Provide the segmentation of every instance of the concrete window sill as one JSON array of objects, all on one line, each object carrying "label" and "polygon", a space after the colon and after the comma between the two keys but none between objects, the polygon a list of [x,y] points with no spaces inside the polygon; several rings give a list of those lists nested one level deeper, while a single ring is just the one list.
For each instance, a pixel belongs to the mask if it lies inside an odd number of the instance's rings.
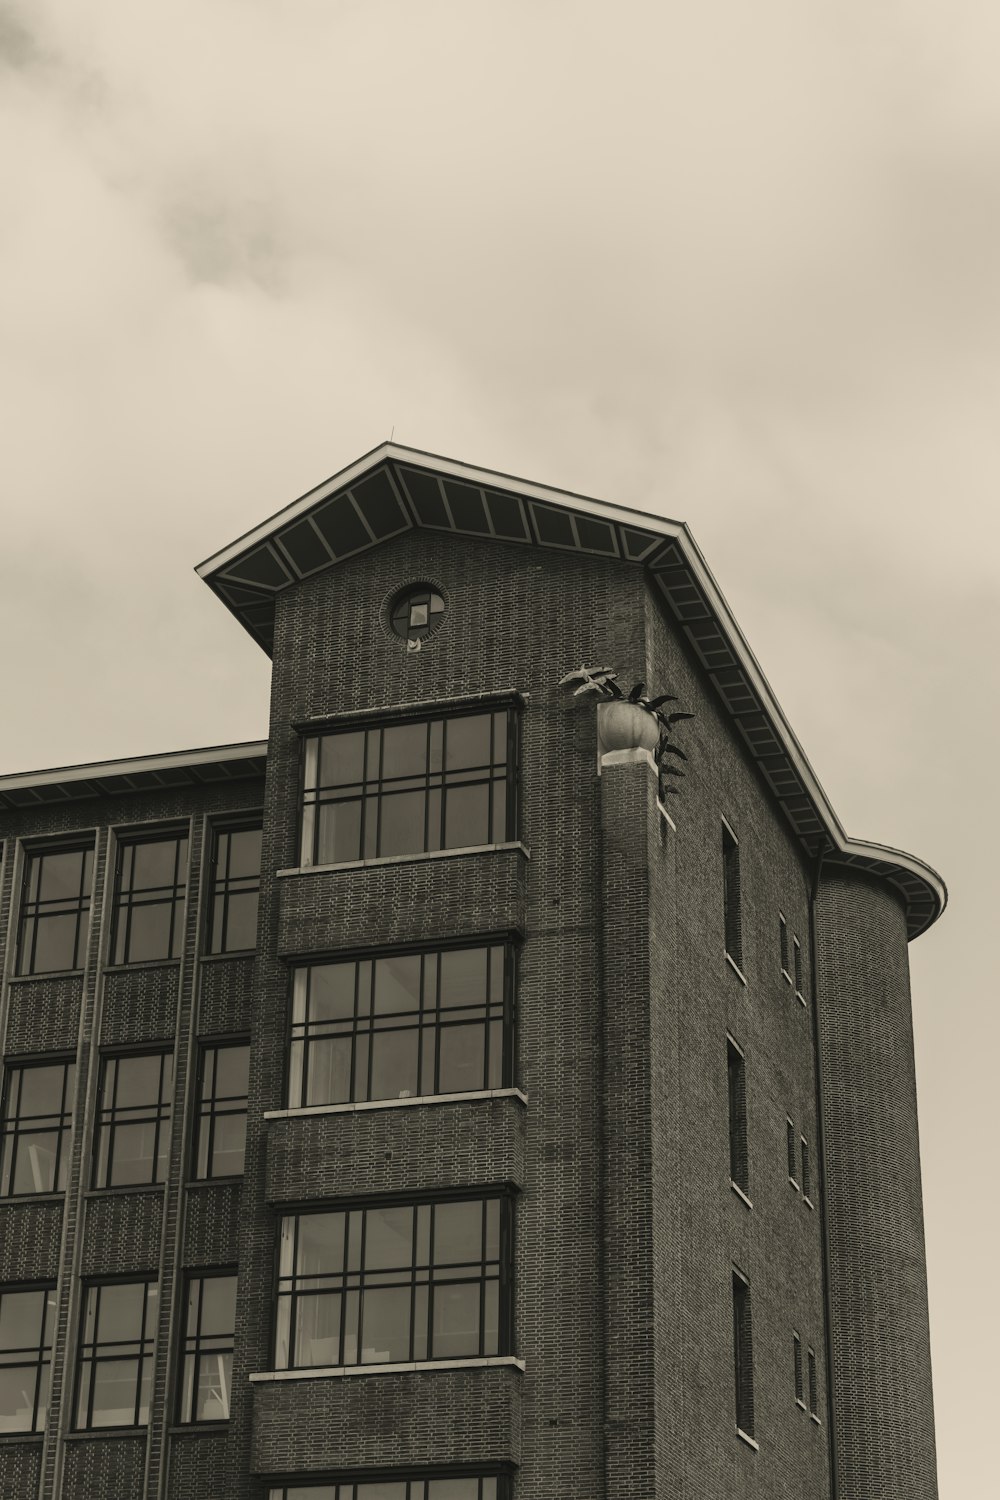
[{"label": "concrete window sill", "polygon": [[755,1439],[737,1426],[736,1431],[737,1437],[755,1451],[759,1451],[759,1444]]},{"label": "concrete window sill", "polygon": [[499,1098],[517,1098],[524,1106],[528,1103],[527,1096],[518,1088],[501,1088],[501,1089],[459,1093],[418,1096],[393,1099],[309,1106],[266,1111],[263,1117],[267,1120],[382,1110],[405,1107],[442,1105]]},{"label": "concrete window sill", "polygon": [[741,969],[727,951],[725,955],[726,961],[741,983],[746,987],[748,982]]},{"label": "concrete window sill", "polygon": [[746,1192],[734,1181],[730,1178],[730,1186],[733,1192],[748,1210],[754,1207],[752,1201]]},{"label": "concrete window sill", "polygon": [[314,1367],[281,1371],[259,1372],[248,1376],[252,1384],[272,1383],[292,1380],[338,1378],[404,1373],[427,1372],[462,1369],[509,1367],[525,1372],[525,1362],[519,1357],[509,1356],[471,1357],[466,1359],[434,1360],[386,1364],[370,1364],[333,1367]]}]

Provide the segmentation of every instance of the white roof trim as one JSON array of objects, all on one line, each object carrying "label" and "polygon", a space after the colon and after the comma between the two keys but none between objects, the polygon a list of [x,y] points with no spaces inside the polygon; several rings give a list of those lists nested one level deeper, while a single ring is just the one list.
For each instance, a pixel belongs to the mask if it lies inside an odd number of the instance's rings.
[{"label": "white roof trim", "polygon": [[131,775],[146,772],[216,763],[222,761],[267,757],[268,741],[261,741],[136,757],[113,761],[92,763],[0,776],[0,792],[53,784],[106,778],[118,775]]}]

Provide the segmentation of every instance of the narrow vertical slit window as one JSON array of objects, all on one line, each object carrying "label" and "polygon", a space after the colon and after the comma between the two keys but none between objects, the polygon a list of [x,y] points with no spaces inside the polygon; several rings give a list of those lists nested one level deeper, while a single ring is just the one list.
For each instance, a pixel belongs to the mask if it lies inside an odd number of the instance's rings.
[{"label": "narrow vertical slit window", "polygon": [[729,1157],[731,1182],[745,1194],[749,1194],[749,1173],[745,1058],[742,1052],[731,1039],[727,1038],[728,1097],[729,1115]]},{"label": "narrow vertical slit window", "polygon": [[215,828],[213,837],[208,946],[208,953],[219,954],[255,949],[260,879],[262,829],[259,820],[245,825]]},{"label": "narrow vertical slit window", "polygon": [[797,1175],[797,1142],[795,1126],[790,1118],[786,1118],[786,1142],[787,1174],[792,1185],[798,1190],[799,1186]]},{"label": "narrow vertical slit window", "polygon": [[67,1179],[70,1131],[75,1079],[75,1062],[45,1059],[45,1061],[11,1065],[6,1069],[0,1113],[0,1198],[65,1191]]},{"label": "narrow vertical slit window", "polygon": [[813,1348],[808,1348],[808,1377],[809,1409],[812,1416],[816,1421],[820,1420],[819,1410],[818,1373],[816,1356]]},{"label": "narrow vertical slit window", "polygon": [[793,1331],[793,1356],[794,1394],[796,1403],[805,1410],[803,1359],[803,1350],[800,1336],[797,1331]]},{"label": "narrow vertical slit window", "polygon": [[741,893],[739,843],[725,821],[722,826],[723,888],[725,951],[738,969],[742,970],[743,955],[742,950]]},{"label": "narrow vertical slit window", "polygon": [[796,936],[793,941],[794,981],[794,987],[797,998],[804,1003],[805,997],[804,967],[802,949],[800,939]]},{"label": "narrow vertical slit window", "polygon": [[789,934],[786,920],[783,914],[779,912],[779,937],[780,969],[782,977],[790,986],[793,980],[790,971],[789,942]]},{"label": "narrow vertical slit window", "polygon": [[75,848],[33,850],[26,853],[21,902],[16,971],[19,976],[82,969],[89,930],[94,851],[92,844]]},{"label": "narrow vertical slit window", "polygon": [[811,1202],[811,1189],[812,1185],[810,1151],[809,1142],[802,1136],[800,1140],[801,1156],[801,1188],[803,1196],[806,1202]]},{"label": "narrow vertical slit window", "polygon": [[751,1299],[749,1281],[734,1266],[732,1274],[734,1369],[735,1387],[735,1412],[737,1429],[748,1437],[754,1437],[754,1404]]},{"label": "narrow vertical slit window", "polygon": [[235,1272],[226,1270],[189,1278],[187,1285],[187,1301],[178,1418],[181,1423],[204,1423],[226,1421],[230,1415],[237,1279]]}]

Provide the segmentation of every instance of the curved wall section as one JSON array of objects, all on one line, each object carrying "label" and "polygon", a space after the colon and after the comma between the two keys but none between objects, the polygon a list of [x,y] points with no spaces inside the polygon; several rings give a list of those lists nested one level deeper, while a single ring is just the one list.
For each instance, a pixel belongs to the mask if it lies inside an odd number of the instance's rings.
[{"label": "curved wall section", "polygon": [[823,1104],[825,1185],[829,1248],[833,1412],[840,1500],[874,1500],[905,1495],[908,1500],[937,1500],[937,1485],[916,1094],[905,914],[896,894],[860,874],[837,870],[822,878],[817,898],[816,939]]}]

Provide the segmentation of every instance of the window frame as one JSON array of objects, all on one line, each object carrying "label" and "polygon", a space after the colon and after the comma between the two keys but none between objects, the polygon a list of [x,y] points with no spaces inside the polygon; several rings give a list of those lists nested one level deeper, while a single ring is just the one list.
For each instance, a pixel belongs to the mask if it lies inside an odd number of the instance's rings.
[{"label": "window frame", "polygon": [[[321,727],[297,726],[300,737],[298,804],[298,867],[302,869],[333,868],[381,859],[418,859],[461,847],[485,847],[517,841],[520,824],[520,699],[506,696],[419,714],[404,712],[379,716],[352,717]],[[447,731],[442,729],[441,772],[430,771],[430,726],[464,718],[506,715],[504,776],[492,774],[500,762],[492,760],[477,782],[452,782],[453,786],[485,784],[489,792],[487,841],[481,845],[449,844],[445,843],[448,780],[444,764],[444,741]],[[387,778],[382,775],[382,749],[380,743],[377,775],[369,781],[365,769],[368,757],[368,736],[403,726],[422,725],[427,728],[428,746],[424,770],[420,776],[388,778],[400,781],[423,781],[422,791],[424,799],[424,849],[398,853],[381,853],[381,819]],[[343,784],[358,789],[357,796],[322,797],[319,776],[320,749],[316,750],[317,767],[315,788],[307,787],[309,746],[335,736],[364,733],[361,781]],[[357,855],[321,863],[318,859],[320,832],[319,808],[337,803],[361,803]],[[440,842],[429,847],[430,798],[436,791],[440,802],[439,822]],[[504,785],[504,828],[498,831],[494,826],[494,783]],[[370,803],[376,810],[375,853],[367,853],[366,805]],[[452,774],[462,775],[462,767]]]},{"label": "window frame", "polygon": [[751,1287],[749,1278],[734,1264],[732,1268],[732,1317],[735,1412],[737,1432],[753,1441],[755,1422]]},{"label": "window frame", "polygon": [[[173,1047],[167,1045],[156,1047],[145,1046],[100,1051],[93,1128],[91,1190],[100,1192],[150,1189],[162,1185],[170,1178],[170,1134],[173,1124],[174,1089],[176,1081],[176,1060]],[[112,1183],[99,1181],[104,1129],[111,1132],[104,1176],[110,1176],[114,1159],[114,1142],[116,1126],[148,1123],[155,1124],[153,1161],[153,1172],[157,1173],[164,1130],[168,1133],[164,1159],[163,1176],[154,1175],[147,1182]],[[104,1105],[105,1083],[109,1062],[116,1065],[114,1093],[118,1088],[117,1065],[136,1058],[160,1057],[159,1099],[153,1104],[128,1106]],[[112,1117],[118,1108],[129,1110],[146,1110],[146,1114],[119,1119],[101,1119],[105,1113]],[[164,1098],[164,1059],[170,1060],[170,1082]]]},{"label": "window frame", "polygon": [[[310,1044],[335,1034],[350,1037],[350,1099],[336,1103],[396,1103],[403,1095],[372,1099],[370,1093],[373,1063],[371,1037],[377,1029],[417,1031],[417,1092],[408,1097],[446,1098],[466,1092],[486,1092],[492,1086],[486,1081],[477,1090],[455,1090],[445,1093],[426,1088],[423,1081],[425,1036],[433,1034],[433,1083],[440,1081],[441,1033],[449,1027],[448,1008],[440,1005],[441,965],[437,964],[436,988],[432,1003],[424,1004],[425,960],[449,953],[500,948],[502,956],[500,1015],[502,1053],[499,1088],[514,1087],[516,1057],[517,942],[511,933],[469,939],[461,938],[345,952],[291,965],[285,1040],[283,1099],[285,1109],[325,1107],[301,1102],[307,1096]],[[355,965],[355,1005],[352,1029],[334,1032],[335,1022],[295,1021],[295,976],[315,968]],[[415,1016],[414,1025],[389,1028],[377,1027],[379,1013],[374,1009],[375,966],[379,959],[421,957],[421,1004],[419,1010],[398,1014]],[[490,1063],[489,1032],[495,1017],[490,960],[487,956],[487,998],[483,1001],[484,1057],[484,1080],[488,1080]],[[359,1036],[365,1036],[367,1091],[363,1096],[354,1089]],[[371,964],[369,1009],[364,1017],[360,1009],[361,982],[359,972],[363,964]],[[293,1103],[293,1049],[297,1043],[303,1048],[297,1070],[299,1103]],[[308,1027],[328,1028],[310,1037]]]},{"label": "window frame", "polygon": [[[83,972],[91,927],[96,865],[96,839],[93,835],[50,842],[28,842],[23,845],[23,866],[20,879],[13,977],[24,978]],[[75,914],[74,958],[76,962],[69,966],[47,969],[35,968],[39,922],[43,917],[42,907],[61,898],[51,898],[46,904],[40,897],[29,901],[28,890],[34,861],[56,856],[77,853],[84,855],[80,873],[80,885],[75,907],[61,915]],[[34,921],[31,944],[31,963],[26,966],[24,961],[26,924],[32,917]]]},{"label": "window frame", "polygon": [[[239,1173],[216,1174],[210,1171],[202,1175],[198,1169],[202,1132],[207,1121],[210,1134],[207,1158],[210,1162],[214,1146],[215,1122],[220,1115],[242,1114],[246,1123],[248,1115],[249,1073],[251,1040],[248,1035],[227,1035],[219,1037],[197,1038],[197,1062],[193,1106],[193,1118],[189,1167],[189,1180],[193,1182],[220,1182],[241,1180],[245,1174],[245,1134],[244,1139],[244,1170]],[[238,1047],[247,1048],[248,1092],[243,1111],[217,1107],[218,1097],[214,1091],[208,1108],[205,1108],[204,1089],[206,1057],[208,1053],[234,1049]],[[243,1096],[223,1096],[223,1103]]]},{"label": "window frame", "polygon": [[383,1483],[407,1484],[414,1487],[407,1500],[424,1500],[425,1493],[420,1486],[438,1479],[467,1479],[480,1481],[479,1492],[482,1500],[482,1480],[496,1480],[496,1500],[511,1500],[511,1475],[509,1469],[487,1464],[470,1468],[463,1466],[421,1466],[420,1471],[393,1469],[366,1470],[322,1475],[296,1473],[269,1475],[263,1500],[287,1500],[287,1491],[314,1490],[318,1493],[330,1489],[337,1500],[355,1500],[355,1486]]},{"label": "window frame", "polygon": [[[190,888],[191,828],[187,824],[161,827],[157,829],[117,833],[115,839],[115,860],[109,926],[108,968],[134,967],[145,964],[160,965],[179,962],[183,955],[188,897]],[[147,901],[135,899],[136,891],[130,887],[126,900],[123,894],[122,880],[127,852],[141,845],[177,842],[174,858],[174,877],[171,886],[149,887],[150,891],[172,890],[171,896]],[[137,906],[169,905],[171,909],[169,953],[155,957],[132,959],[130,955],[132,913]],[[125,935],[119,957],[119,938],[124,920]],[[180,852],[182,843],[185,847],[183,857]]]},{"label": "window frame", "polygon": [[[514,1192],[509,1188],[367,1196],[286,1207],[276,1215],[272,1292],[274,1308],[270,1333],[270,1368],[274,1371],[306,1371],[327,1368],[363,1368],[376,1373],[387,1365],[508,1357],[514,1354],[515,1328],[515,1225]],[[463,1202],[498,1203],[497,1348],[490,1356],[483,1353],[485,1330],[485,1287],[489,1284],[487,1247],[485,1243],[487,1215],[483,1213],[483,1254],[480,1262],[479,1353],[467,1355],[418,1356],[413,1353],[416,1330],[416,1291],[421,1284],[427,1286],[426,1341],[428,1351],[433,1347],[433,1258],[425,1266],[417,1267],[418,1210]],[[352,1283],[356,1285],[358,1309],[355,1322],[359,1347],[363,1333],[365,1269],[348,1270],[347,1218],[355,1212],[406,1207],[414,1209],[410,1269],[400,1268],[398,1275],[409,1279],[409,1353],[403,1360],[364,1361],[360,1346],[353,1362],[344,1358],[347,1329],[347,1305]],[[282,1281],[298,1282],[304,1277],[340,1283],[338,1287],[319,1288],[340,1297],[339,1361],[329,1366],[293,1363],[295,1349],[294,1328],[297,1298],[308,1294],[308,1290],[282,1290]],[[281,1253],[284,1221],[299,1220],[325,1214],[344,1214],[345,1222],[343,1260],[345,1271],[281,1274]],[[281,1299],[289,1297],[287,1363],[278,1364]],[[369,1270],[376,1288],[385,1286],[385,1271]],[[467,1276],[450,1281],[442,1279],[442,1285],[469,1284],[474,1278]],[[433,1221],[431,1217],[427,1232],[433,1257]],[[367,1221],[362,1225],[362,1266]],[[296,1224],[293,1263],[297,1254],[298,1228]],[[416,1279],[421,1268],[427,1275],[424,1283]]]},{"label": "window frame", "polygon": [[795,1404],[803,1410],[807,1410],[805,1399],[803,1348],[801,1337],[798,1331],[793,1329],[793,1375]]},{"label": "window frame", "polygon": [[742,887],[740,853],[740,841],[727,819],[722,817],[722,880],[724,947],[725,954],[742,977],[743,973]]},{"label": "window frame", "polygon": [[779,910],[778,916],[779,922],[779,951],[780,973],[783,980],[792,988],[793,981],[789,966],[790,960],[789,931],[787,921],[782,911]]},{"label": "window frame", "polygon": [[[204,955],[211,957],[236,956],[256,952],[256,940],[251,948],[230,948],[225,945],[230,900],[233,895],[250,894],[250,890],[239,886],[234,890],[230,888],[233,881],[245,881],[252,877],[226,875],[219,881],[219,841],[222,836],[253,831],[263,831],[263,813],[261,811],[212,821],[209,826],[208,877],[206,884],[204,935]],[[217,946],[215,939],[215,901],[220,894],[222,901],[221,938]],[[257,898],[257,913],[259,919],[259,901],[262,870],[259,866],[253,891]]]},{"label": "window frame", "polygon": [[238,1302],[238,1266],[193,1268],[182,1273],[183,1315],[180,1320],[179,1341],[176,1376],[176,1396],[174,1406],[174,1421],[186,1428],[203,1428],[220,1429],[231,1420],[232,1367],[230,1363],[230,1409],[224,1418],[202,1418],[184,1413],[189,1356],[193,1361],[194,1372],[190,1386],[191,1410],[195,1409],[197,1400],[198,1378],[202,1359],[211,1354],[234,1355],[236,1314],[234,1305],[233,1331],[229,1336],[229,1347],[206,1349],[201,1348],[203,1339],[220,1339],[226,1335],[204,1335],[200,1332],[205,1292],[204,1285],[198,1299],[197,1328],[193,1344],[189,1348],[188,1312],[191,1287],[196,1282],[203,1283],[224,1278],[232,1278],[237,1282],[236,1297]]},{"label": "window frame", "polygon": [[[39,1340],[36,1346],[24,1346],[14,1350],[0,1351],[0,1369],[34,1369],[35,1377],[30,1426],[24,1427],[0,1428],[0,1434],[6,1437],[28,1436],[45,1432],[51,1398],[51,1374],[55,1341],[56,1310],[54,1306],[56,1281],[42,1279],[0,1284],[0,1304],[7,1297],[22,1294],[43,1293],[43,1300]],[[49,1377],[45,1395],[45,1416],[39,1423],[39,1411],[43,1373],[47,1368]],[[8,1355],[16,1354],[26,1356],[33,1352],[36,1358],[8,1359]],[[51,1294],[53,1303],[51,1318],[48,1311],[49,1303],[47,1294]],[[46,1344],[46,1331],[50,1340]]]},{"label": "window frame", "polygon": [[[26,1201],[37,1197],[65,1193],[68,1185],[72,1134],[77,1081],[77,1061],[75,1053],[54,1053],[50,1054],[33,1054],[22,1057],[11,1056],[4,1061],[0,1098],[0,1201]],[[56,1129],[58,1140],[53,1171],[53,1187],[29,1193],[5,1191],[5,1183],[14,1181],[20,1139],[24,1136],[42,1133],[41,1128],[26,1131],[16,1125],[11,1130],[8,1119],[12,1073],[17,1072],[21,1074],[35,1068],[60,1066],[64,1069],[59,1111],[50,1115],[28,1116],[28,1120],[58,1118]],[[60,1168],[65,1164],[66,1184],[59,1186]],[[20,1108],[23,1078],[18,1083],[18,1104]],[[69,1083],[69,1069],[73,1071],[72,1089]],[[8,1143],[11,1139],[13,1144],[8,1155]]]},{"label": "window frame", "polygon": [[803,1006],[807,1004],[807,1000],[804,988],[805,980],[805,969],[802,945],[798,935],[793,935],[794,994]]},{"label": "window frame", "polygon": [[746,1066],[745,1052],[728,1032],[726,1036],[729,1157],[730,1182],[745,1198],[749,1198],[750,1187],[749,1172],[749,1143]]},{"label": "window frame", "polygon": [[[143,1275],[133,1273],[81,1279],[78,1334],[74,1357],[74,1374],[71,1431],[76,1432],[130,1432],[149,1428],[154,1399],[153,1380],[157,1350],[157,1325],[160,1309],[158,1276],[156,1272]],[[93,1350],[108,1346],[139,1345],[137,1354],[88,1355],[85,1351],[90,1347],[84,1337],[90,1293],[111,1287],[141,1285],[145,1287],[138,1339],[94,1341]],[[137,1420],[130,1424],[93,1424],[94,1370],[98,1364],[116,1360],[135,1359],[137,1367],[133,1408]],[[88,1419],[84,1424],[79,1421],[84,1372],[87,1365],[91,1367],[87,1404]],[[149,1394],[146,1421],[139,1421],[144,1370],[148,1363],[150,1377]],[[98,1298],[96,1320],[99,1328],[100,1302]],[[154,1311],[150,1317],[151,1302]]]}]

